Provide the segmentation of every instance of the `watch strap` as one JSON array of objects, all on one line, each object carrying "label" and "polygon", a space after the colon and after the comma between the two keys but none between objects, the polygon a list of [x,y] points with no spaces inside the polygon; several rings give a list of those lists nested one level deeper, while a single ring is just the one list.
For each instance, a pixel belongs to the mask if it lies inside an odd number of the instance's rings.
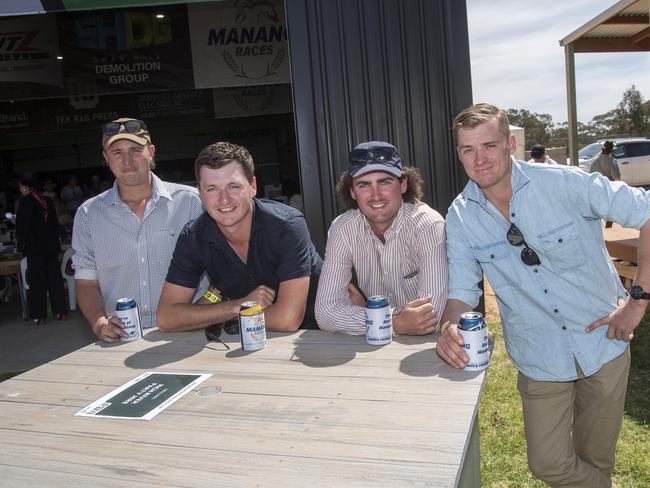
[{"label": "watch strap", "polygon": [[216,303],[221,302],[221,298],[217,295],[214,294],[208,290],[207,289],[203,296],[206,299],[211,302]]}]

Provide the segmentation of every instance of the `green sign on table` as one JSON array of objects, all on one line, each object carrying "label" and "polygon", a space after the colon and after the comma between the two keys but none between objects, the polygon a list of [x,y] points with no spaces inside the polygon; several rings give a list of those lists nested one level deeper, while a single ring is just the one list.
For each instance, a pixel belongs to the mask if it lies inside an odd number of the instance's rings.
[{"label": "green sign on table", "polygon": [[116,389],[79,411],[74,415],[81,416],[102,417],[143,420],[149,420],[155,416],[188,392],[211,376],[211,374],[147,372]]}]

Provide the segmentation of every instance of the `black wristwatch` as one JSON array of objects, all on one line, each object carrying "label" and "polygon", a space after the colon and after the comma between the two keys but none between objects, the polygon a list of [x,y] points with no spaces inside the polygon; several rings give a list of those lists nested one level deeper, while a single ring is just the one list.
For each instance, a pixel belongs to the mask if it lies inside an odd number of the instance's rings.
[{"label": "black wristwatch", "polygon": [[631,287],[630,294],[631,297],[636,300],[650,300],[650,293],[645,292],[643,288],[640,286],[636,285]]}]

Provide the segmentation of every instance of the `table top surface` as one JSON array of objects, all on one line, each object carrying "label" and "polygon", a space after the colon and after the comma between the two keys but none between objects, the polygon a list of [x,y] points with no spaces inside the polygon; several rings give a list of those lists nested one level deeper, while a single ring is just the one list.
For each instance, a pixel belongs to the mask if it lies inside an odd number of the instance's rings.
[{"label": "table top surface", "polygon": [[[97,342],[0,384],[0,462],[6,486],[180,486],[186,487],[225,486],[456,486],[485,374],[452,369],[435,355],[433,337],[396,337],[391,344],[381,347],[366,346],[365,338],[309,330],[291,334],[269,334],[266,348],[249,354],[240,349],[237,336],[221,335],[233,350],[206,340],[202,331],[173,334],[150,330],[142,340],[114,345]],[[211,377],[149,421],[73,416],[77,411],[146,371],[212,373]],[[203,397],[201,389],[219,386],[223,392]]]},{"label": "table top surface", "polygon": [[637,261],[637,255],[639,235],[639,229],[624,228],[619,226],[612,226],[614,227],[604,229],[604,237],[606,246],[611,257],[620,259],[634,263]]}]

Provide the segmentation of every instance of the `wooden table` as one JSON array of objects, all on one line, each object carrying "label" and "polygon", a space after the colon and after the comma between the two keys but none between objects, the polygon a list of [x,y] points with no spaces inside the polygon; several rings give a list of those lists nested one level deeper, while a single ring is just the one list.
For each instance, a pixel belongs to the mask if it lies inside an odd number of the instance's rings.
[{"label": "wooden table", "polygon": [[629,290],[631,287],[637,271],[637,255],[639,236],[639,230],[621,227],[616,224],[613,227],[604,229],[604,237],[606,246],[609,254],[625,288]]},{"label": "wooden table", "polygon": [[637,254],[639,235],[639,230],[635,229],[625,228],[616,225],[611,228],[604,229],[604,237],[606,246],[611,257],[626,261],[633,263],[637,263]]},{"label": "wooden table", "polygon": [[[238,336],[222,335],[233,349],[227,352],[222,344],[207,343],[202,332],[167,334],[152,330],[141,340],[117,345],[93,344],[0,384],[0,462],[4,486],[91,487],[206,486],[249,487],[281,487],[418,486],[427,487],[480,486],[477,423],[477,405],[485,374],[452,369],[437,358],[431,337],[399,337],[386,347],[368,347],[364,338],[316,331],[301,331],[295,334],[270,334],[266,349],[246,354],[238,347]],[[75,412],[147,370],[167,372],[214,373],[195,390],[220,385],[224,392],[204,397],[193,390],[150,421],[74,417]]]},{"label": "wooden table", "polygon": [[22,315],[23,320],[28,320],[27,301],[26,294],[22,278],[20,267],[21,259],[12,259],[6,260],[0,260],[0,276],[14,276],[17,281],[18,290],[20,295]]}]

